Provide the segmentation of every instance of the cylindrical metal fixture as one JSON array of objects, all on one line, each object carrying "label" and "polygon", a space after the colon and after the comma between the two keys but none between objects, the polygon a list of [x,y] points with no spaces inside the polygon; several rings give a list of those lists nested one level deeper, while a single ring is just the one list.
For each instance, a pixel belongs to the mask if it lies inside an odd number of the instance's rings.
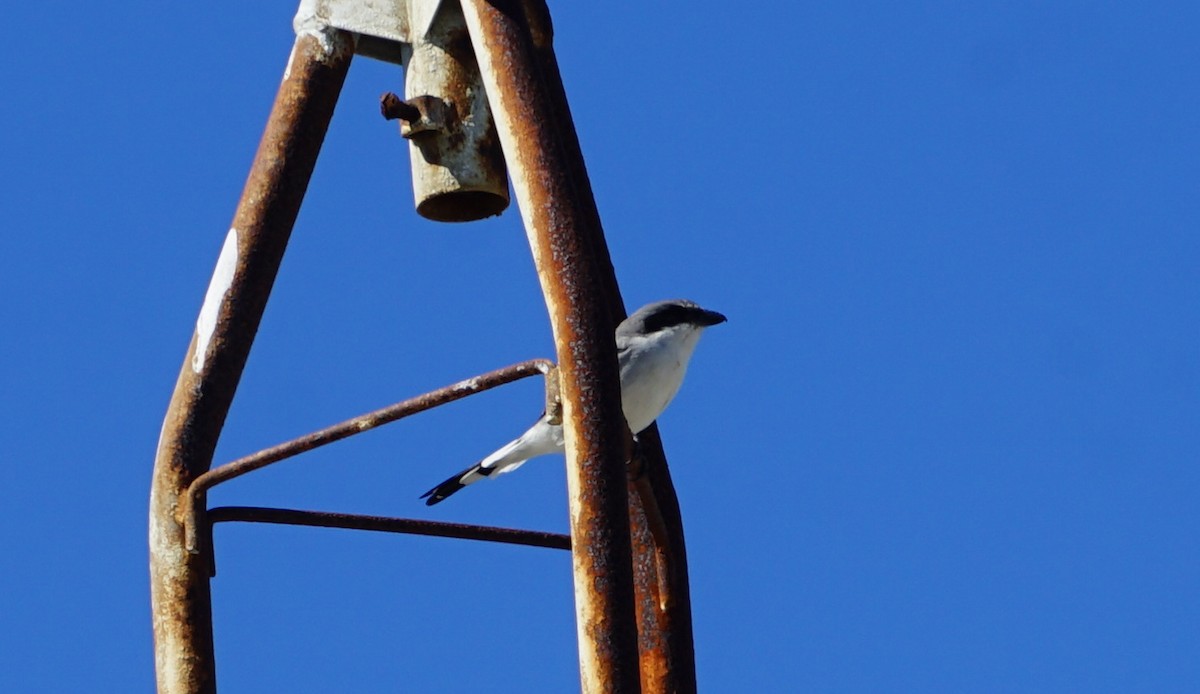
[{"label": "cylindrical metal fixture", "polygon": [[410,141],[410,158],[417,213],[433,221],[452,222],[471,221],[500,214],[509,204],[508,184],[504,158],[459,3],[428,0],[410,0],[409,20],[412,31],[411,43],[403,44],[402,53],[405,70],[404,100],[420,114],[416,119],[404,119],[400,133]]},{"label": "cylindrical metal fixture", "polygon": [[554,332],[563,403],[575,591],[582,687],[585,693],[638,691],[640,686],[625,469],[627,430],[621,408],[619,379],[606,284],[588,231],[600,228],[592,207],[580,200],[555,120],[555,110],[543,81],[521,3],[495,0],[463,0],[462,6],[508,162]]},{"label": "cylindrical metal fixture", "polygon": [[298,35],[232,225],[221,252],[163,424],[156,455],[150,499],[149,533],[151,589],[157,683],[159,694],[196,694],[216,691],[208,556],[187,552],[184,542],[184,526],[178,515],[180,498],[194,479],[207,470],[250,349],[353,54],[353,35],[337,30],[297,26]]}]

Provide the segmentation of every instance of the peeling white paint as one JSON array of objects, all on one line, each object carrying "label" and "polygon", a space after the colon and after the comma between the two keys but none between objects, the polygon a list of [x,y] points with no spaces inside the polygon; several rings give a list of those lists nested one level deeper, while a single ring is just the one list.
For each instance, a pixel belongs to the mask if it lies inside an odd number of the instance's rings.
[{"label": "peeling white paint", "polygon": [[165,434],[165,430],[167,425],[167,418],[165,415],[163,421],[160,427],[160,431],[158,439],[154,450],[156,459],[162,447],[163,438]]},{"label": "peeling white paint", "polygon": [[293,28],[298,36],[309,32],[315,27],[326,27],[353,34],[375,37],[397,44],[408,43],[413,35],[424,35],[437,8],[444,4],[443,0],[301,0],[293,22]]},{"label": "peeling white paint", "polygon": [[207,351],[216,328],[217,320],[223,301],[233,282],[238,259],[238,236],[236,228],[231,228],[227,235],[211,279],[196,325],[197,340],[192,362],[193,371],[198,374],[202,371],[206,360]]},{"label": "peeling white paint", "polygon": [[[293,28],[298,39],[304,36],[310,36],[316,39],[321,48],[322,52],[325,56],[333,55],[337,47],[335,40],[339,31],[330,23],[329,16],[333,8],[329,7],[326,2],[303,0],[293,21]],[[288,69],[285,73],[285,80],[290,74],[292,60],[289,57]],[[298,44],[293,46],[293,57]]]},{"label": "peeling white paint", "polygon": [[290,77],[293,63],[296,53],[296,49],[294,45],[288,58],[283,75],[282,82],[286,82]]},{"label": "peeling white paint", "polygon": [[479,377],[472,377],[474,378],[467,379],[458,383],[454,384],[453,389],[456,392],[460,392],[466,390],[476,390],[479,386]]}]

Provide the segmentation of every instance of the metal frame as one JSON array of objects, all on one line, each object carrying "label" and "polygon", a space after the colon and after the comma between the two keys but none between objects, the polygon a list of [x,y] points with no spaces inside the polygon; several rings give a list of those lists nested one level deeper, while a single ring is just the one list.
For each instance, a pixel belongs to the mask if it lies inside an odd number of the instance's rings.
[{"label": "metal frame", "polygon": [[[571,549],[574,571],[582,689],[586,692],[690,692],[696,689],[685,550],[679,509],[656,428],[641,433],[635,457],[621,411],[613,330],[625,313],[553,51],[549,13],[543,1],[461,0],[462,14],[495,122],[551,319],[559,367],[539,359],[496,371],[366,414],[210,470],[212,456],[354,52],[395,61],[414,32],[455,0],[303,0],[296,23],[297,37],[256,158],[208,290],[164,423],[157,450],[150,502],[151,585],[158,689],[164,693],[214,692],[216,688],[209,578],[213,573],[211,524],[232,521],[281,523],[458,537]],[[549,407],[561,404],[566,442],[571,535],[300,510],[230,507],[206,510],[206,491],[213,485],[311,449],[485,389],[539,373],[546,375]],[[392,103],[392,114],[411,119],[416,113]]]},{"label": "metal frame", "polygon": [[326,428],[254,453],[203,473],[194,479],[180,499],[178,515],[184,523],[185,548],[193,554],[205,550],[200,541],[205,524],[205,497],[208,490],[217,485],[297,455],[430,409],[518,380],[541,373],[546,377],[547,410],[553,414],[562,408],[558,401],[556,368],[547,360],[535,359],[480,375],[350,419]]}]

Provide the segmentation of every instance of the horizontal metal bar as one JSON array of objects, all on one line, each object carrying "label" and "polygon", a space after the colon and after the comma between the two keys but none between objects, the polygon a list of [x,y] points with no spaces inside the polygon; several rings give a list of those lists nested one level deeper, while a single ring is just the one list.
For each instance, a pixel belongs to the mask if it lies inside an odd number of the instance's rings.
[{"label": "horizontal metal bar", "polygon": [[[204,497],[207,490],[216,485],[279,461],[426,410],[458,400],[471,395],[537,374],[551,375],[556,368],[550,360],[536,359],[523,362],[462,381],[354,418],[241,458],[211,470],[197,477],[180,500],[180,521],[184,524],[186,549],[193,554],[201,551],[199,529],[203,523]],[[547,385],[554,388],[555,379],[548,378]],[[547,402],[555,398],[548,391]]]},{"label": "horizontal metal bar", "polygon": [[232,521],[326,527],[454,538],[522,545],[564,550],[570,550],[570,537],[564,534],[494,527],[376,516],[288,509],[251,507],[218,507],[208,510],[208,518],[212,524]]}]

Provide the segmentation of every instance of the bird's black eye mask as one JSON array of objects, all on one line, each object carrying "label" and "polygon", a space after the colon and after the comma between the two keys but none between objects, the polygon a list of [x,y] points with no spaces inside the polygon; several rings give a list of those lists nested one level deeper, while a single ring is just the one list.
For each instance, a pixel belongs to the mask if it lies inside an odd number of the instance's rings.
[{"label": "bird's black eye mask", "polygon": [[725,316],[719,313],[701,308],[695,305],[677,304],[665,307],[646,317],[643,324],[647,334],[681,325],[686,325],[706,327],[725,322]]},{"label": "bird's black eye mask", "polygon": [[664,308],[646,317],[644,324],[646,333],[653,333],[668,328],[684,324],[692,324],[696,323],[697,314],[702,313],[698,308],[679,305],[672,305]]}]

